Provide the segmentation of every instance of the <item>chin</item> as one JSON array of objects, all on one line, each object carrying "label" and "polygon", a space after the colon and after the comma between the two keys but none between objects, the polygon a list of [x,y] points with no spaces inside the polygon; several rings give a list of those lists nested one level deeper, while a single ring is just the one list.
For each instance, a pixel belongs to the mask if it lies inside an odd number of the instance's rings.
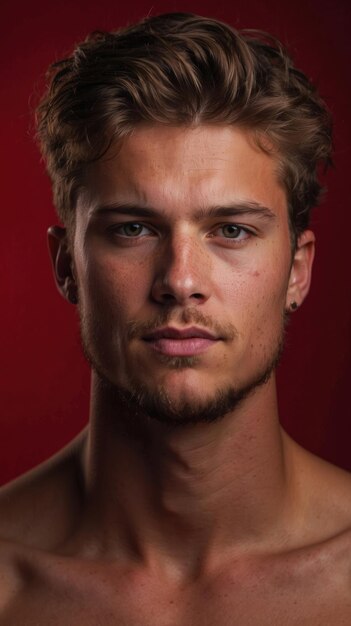
[{"label": "chin", "polygon": [[[211,390],[212,385],[206,383],[203,376],[195,371],[185,372],[173,372],[173,380],[168,375],[163,384],[144,383],[139,379],[130,380],[127,385],[123,386],[113,382],[98,371],[96,373],[109,398],[109,403],[116,405],[116,409],[122,402],[126,407],[127,411],[122,411],[123,419],[132,420],[134,424],[139,422],[140,426],[147,420],[153,420],[174,427],[178,427],[199,424],[209,424],[220,420],[229,413],[235,411],[243,401],[259,387],[268,381],[272,371],[271,367],[260,374],[250,379],[247,384],[235,386],[229,384],[218,387],[218,374],[216,378],[217,387]],[[114,414],[122,414],[117,409]],[[185,373],[185,378],[180,375]]]}]

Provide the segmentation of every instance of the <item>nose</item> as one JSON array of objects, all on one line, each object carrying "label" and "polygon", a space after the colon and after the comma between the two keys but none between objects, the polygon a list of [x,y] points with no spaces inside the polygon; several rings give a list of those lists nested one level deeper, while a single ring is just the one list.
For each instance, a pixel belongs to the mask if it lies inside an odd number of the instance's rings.
[{"label": "nose", "polygon": [[207,301],[210,296],[210,270],[208,257],[200,242],[190,235],[185,237],[174,237],[173,241],[165,242],[164,252],[159,256],[151,293],[153,300],[161,304],[169,305],[195,306]]}]

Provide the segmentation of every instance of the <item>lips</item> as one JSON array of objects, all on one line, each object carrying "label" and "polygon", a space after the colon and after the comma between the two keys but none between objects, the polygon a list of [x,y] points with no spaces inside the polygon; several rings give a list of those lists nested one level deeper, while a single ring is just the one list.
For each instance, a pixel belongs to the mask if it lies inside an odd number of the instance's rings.
[{"label": "lips", "polygon": [[201,338],[215,340],[219,338],[208,331],[199,327],[191,327],[183,329],[178,329],[174,327],[165,327],[151,332],[144,336],[144,340],[146,341],[164,338],[176,339]]},{"label": "lips", "polygon": [[194,356],[204,352],[217,343],[221,339],[207,330],[197,327],[192,327],[183,329],[179,329],[172,327],[166,327],[150,332],[142,338],[153,349],[158,352],[168,356]]}]

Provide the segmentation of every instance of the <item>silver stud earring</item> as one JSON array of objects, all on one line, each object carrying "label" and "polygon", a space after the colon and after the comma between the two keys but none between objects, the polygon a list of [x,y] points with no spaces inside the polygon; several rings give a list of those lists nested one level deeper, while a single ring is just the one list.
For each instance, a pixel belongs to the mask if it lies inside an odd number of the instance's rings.
[{"label": "silver stud earring", "polygon": [[291,311],[295,311],[298,307],[298,305],[296,301],[294,301],[290,303],[290,309]]}]

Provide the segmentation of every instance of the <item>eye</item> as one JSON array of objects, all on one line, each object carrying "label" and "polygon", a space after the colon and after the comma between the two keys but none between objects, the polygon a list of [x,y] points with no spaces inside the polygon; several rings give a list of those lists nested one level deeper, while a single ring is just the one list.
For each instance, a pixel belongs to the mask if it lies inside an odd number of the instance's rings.
[{"label": "eye", "polygon": [[249,238],[251,234],[248,230],[238,224],[228,223],[229,224],[224,224],[217,228],[213,235],[222,236],[227,239],[238,240],[243,240]]},{"label": "eye", "polygon": [[148,228],[142,224],[137,222],[127,222],[118,226],[114,225],[111,229],[114,233],[127,238],[136,238],[140,236],[150,235],[152,231]]}]

